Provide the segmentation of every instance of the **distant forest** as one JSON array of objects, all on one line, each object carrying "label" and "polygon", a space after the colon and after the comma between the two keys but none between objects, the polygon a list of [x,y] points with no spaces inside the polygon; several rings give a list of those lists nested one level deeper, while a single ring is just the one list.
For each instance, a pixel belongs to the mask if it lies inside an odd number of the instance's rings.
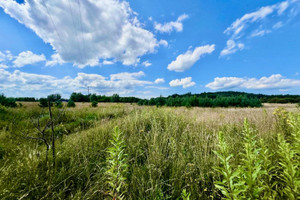
[{"label": "distant forest", "polygon": [[[81,93],[72,93],[69,99],[61,99],[61,101],[86,102],[115,102],[132,103],[136,103],[139,105],[173,106],[200,107],[258,107],[262,106],[262,103],[300,103],[300,95],[273,95],[257,94],[241,92],[228,91],[226,92],[212,92],[196,94],[188,93],[180,95],[178,94],[174,94],[167,97],[159,97],[148,99],[142,99],[135,97],[121,97],[117,94],[110,96],[91,94],[85,95]],[[20,101],[31,102],[43,100],[45,98],[37,99],[33,97],[29,97],[7,98],[2,94],[0,97],[0,105],[8,106],[17,105],[13,102]]]}]

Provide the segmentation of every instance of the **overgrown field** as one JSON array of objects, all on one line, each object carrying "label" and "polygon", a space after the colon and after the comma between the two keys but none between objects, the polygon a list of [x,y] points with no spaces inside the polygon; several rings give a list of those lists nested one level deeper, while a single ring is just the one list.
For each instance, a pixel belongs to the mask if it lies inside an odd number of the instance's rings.
[{"label": "overgrown field", "polygon": [[0,199],[163,199],[299,199],[300,191],[300,110],[294,105],[289,105],[284,108],[276,108],[282,106],[269,104],[261,108],[185,108],[153,107],[124,104],[99,104],[93,109],[88,103],[84,104],[77,103],[75,108],[58,109],[53,107],[53,130],[55,134],[55,163],[53,158],[51,142],[48,151],[45,142],[51,141],[51,129],[48,110],[38,107],[36,103],[23,103],[23,107],[13,108],[0,107]]}]

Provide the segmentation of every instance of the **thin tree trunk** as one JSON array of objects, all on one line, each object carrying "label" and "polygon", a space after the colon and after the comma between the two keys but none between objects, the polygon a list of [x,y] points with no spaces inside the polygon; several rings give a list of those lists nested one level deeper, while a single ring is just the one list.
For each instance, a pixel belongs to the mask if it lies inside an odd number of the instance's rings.
[{"label": "thin tree trunk", "polygon": [[53,121],[52,113],[51,108],[51,104],[50,100],[48,100],[49,110],[50,119],[51,123],[52,137],[52,149],[53,163],[53,167],[55,170],[55,161],[56,157],[55,152],[55,135]]}]

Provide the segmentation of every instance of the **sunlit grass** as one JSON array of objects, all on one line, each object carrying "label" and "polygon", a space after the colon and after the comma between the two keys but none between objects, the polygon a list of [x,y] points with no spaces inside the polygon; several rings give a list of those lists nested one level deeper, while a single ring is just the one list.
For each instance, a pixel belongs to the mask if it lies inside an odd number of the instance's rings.
[{"label": "sunlit grass", "polygon": [[[63,119],[56,125],[57,141],[56,147],[57,151],[56,168],[52,169],[45,161],[45,154],[42,144],[19,137],[18,132],[19,128],[29,130],[33,135],[35,130],[30,121],[30,117],[36,117],[40,115],[41,109],[35,104],[25,104],[20,108],[10,108],[0,114],[2,127],[0,134],[0,199],[101,199],[110,198],[108,194],[112,191],[112,187],[109,183],[118,171],[114,170],[111,162],[115,163],[124,162],[128,165],[122,176],[123,183],[118,194],[123,194],[124,199],[219,199],[226,197],[223,186],[231,198],[230,192],[239,190],[234,199],[241,199],[252,196],[259,199],[287,199],[299,195],[299,141],[300,119],[299,114],[291,114],[300,112],[295,106],[286,108],[290,112],[278,111],[274,116],[275,107],[253,108],[190,108],[142,107],[129,104],[98,104],[97,108],[92,108],[90,103],[77,103],[75,108],[67,108]],[[224,173],[231,174],[234,186],[230,186],[228,180],[224,182]],[[228,159],[230,169],[222,160],[220,156]],[[116,152],[127,156],[111,157]],[[222,131],[222,139],[217,135]],[[113,131],[118,125],[119,131]],[[249,120],[244,125],[245,117]],[[221,152],[222,145],[227,145]],[[218,157],[214,152],[220,152]],[[118,140],[118,133],[122,133]],[[122,145],[118,147],[121,141]]]}]

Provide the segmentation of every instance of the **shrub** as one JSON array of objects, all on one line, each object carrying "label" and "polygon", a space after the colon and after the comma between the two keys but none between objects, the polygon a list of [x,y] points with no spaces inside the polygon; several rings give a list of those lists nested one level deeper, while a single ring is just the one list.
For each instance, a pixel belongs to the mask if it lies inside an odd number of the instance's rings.
[{"label": "shrub", "polygon": [[74,101],[71,99],[68,101],[67,107],[75,107],[76,106]]},{"label": "shrub", "polygon": [[97,101],[93,101],[91,104],[92,107],[97,107],[98,106],[98,102]]},{"label": "shrub", "polygon": [[55,106],[58,108],[62,108],[63,106],[62,101],[59,100],[55,102]]},{"label": "shrub", "polygon": [[2,94],[0,96],[0,104],[7,107],[15,107],[17,106],[16,102],[14,98],[8,98],[4,96],[6,95]]},{"label": "shrub", "polygon": [[7,112],[7,108],[4,106],[0,104],[0,112],[2,113]]}]

